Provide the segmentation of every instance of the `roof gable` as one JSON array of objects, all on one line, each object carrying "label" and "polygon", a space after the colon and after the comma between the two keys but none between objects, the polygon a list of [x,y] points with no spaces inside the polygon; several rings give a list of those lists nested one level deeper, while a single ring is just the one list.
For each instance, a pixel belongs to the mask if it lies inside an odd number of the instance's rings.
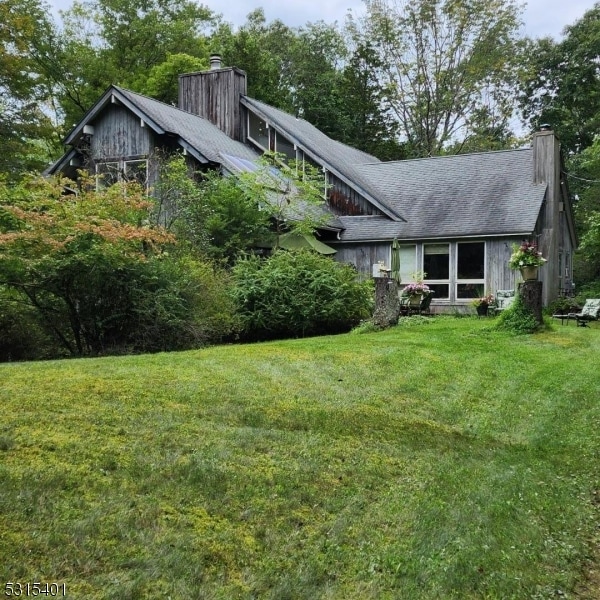
[{"label": "roof gable", "polygon": [[73,144],[80,138],[86,125],[91,124],[112,102],[122,104],[159,135],[168,134],[176,136],[178,144],[201,162],[221,164],[223,161],[221,153],[226,153],[254,161],[259,155],[249,147],[232,139],[206,119],[137,93],[112,85],[70,133],[65,140],[65,144]]}]

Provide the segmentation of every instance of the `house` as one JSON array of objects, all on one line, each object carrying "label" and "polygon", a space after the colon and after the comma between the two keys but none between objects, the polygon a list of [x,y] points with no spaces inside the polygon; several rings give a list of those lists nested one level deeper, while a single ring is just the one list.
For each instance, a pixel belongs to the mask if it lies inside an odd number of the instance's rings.
[{"label": "house", "polygon": [[426,272],[426,281],[436,293],[432,308],[437,311],[467,307],[474,296],[516,287],[521,276],[507,267],[513,244],[527,239],[536,241],[548,262],[541,270],[544,305],[572,286],[572,257],[577,242],[570,200],[562,168],[559,142],[548,127],[534,134],[530,148],[387,162],[333,140],[304,120],[246,96],[246,73],[236,68],[222,68],[218,57],[214,56],[209,71],[182,75],[179,79],[179,107],[174,107],[112,85],[65,139],[68,152],[47,171],[75,177],[77,168],[86,167],[109,181],[126,176],[152,185],[157,176],[155,150],[182,150],[196,170],[218,169],[230,173],[250,169],[262,152],[269,150],[321,167],[329,184],[326,209],[332,214],[328,226],[319,231],[319,240],[336,251],[335,260],[354,264],[361,275],[371,276],[375,264],[391,262],[391,248],[394,238],[400,242],[401,279],[406,284],[418,270]]}]

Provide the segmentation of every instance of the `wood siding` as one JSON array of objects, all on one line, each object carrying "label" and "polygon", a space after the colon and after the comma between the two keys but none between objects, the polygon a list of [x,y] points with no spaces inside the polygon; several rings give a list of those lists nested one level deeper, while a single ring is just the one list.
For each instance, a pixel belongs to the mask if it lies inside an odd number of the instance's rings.
[{"label": "wood siding", "polygon": [[246,124],[240,101],[240,96],[246,94],[246,73],[236,68],[226,68],[204,72],[180,75],[179,80],[179,108],[200,116],[210,121],[230,137],[235,140],[245,142],[246,136]]},{"label": "wood siding", "polygon": [[145,157],[151,153],[155,145],[154,135],[151,129],[147,127],[142,127],[140,119],[123,106],[110,105],[94,123],[94,134],[90,136],[90,157],[93,161],[117,159],[132,157]]},{"label": "wood siding", "polygon": [[351,264],[355,266],[361,279],[366,279],[372,276],[372,265],[382,261],[389,266],[391,255],[391,243],[380,242],[382,243],[364,244],[330,244],[338,251],[334,259],[339,262]]},{"label": "wood siding", "polygon": [[328,172],[328,184],[331,186],[328,192],[329,199],[328,203],[333,213],[337,215],[379,215],[384,214],[374,206],[355,190],[333,174]]}]

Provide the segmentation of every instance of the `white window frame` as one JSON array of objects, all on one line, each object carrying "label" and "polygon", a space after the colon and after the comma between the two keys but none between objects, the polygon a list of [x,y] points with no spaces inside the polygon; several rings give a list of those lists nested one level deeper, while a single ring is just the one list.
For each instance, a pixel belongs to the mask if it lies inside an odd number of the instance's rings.
[{"label": "white window frame", "polygon": [[[474,285],[481,286],[483,291],[482,296],[489,293],[486,288],[487,258],[487,245],[484,241],[478,240],[468,241],[463,241],[452,242],[455,248],[455,254],[456,258],[454,262],[453,269],[451,269],[451,274],[454,273],[454,285],[455,303],[470,303],[473,298],[459,298],[458,291],[458,285]],[[460,244],[483,244],[484,255],[483,258],[483,278],[458,279],[458,260],[459,254],[458,249]]]}]

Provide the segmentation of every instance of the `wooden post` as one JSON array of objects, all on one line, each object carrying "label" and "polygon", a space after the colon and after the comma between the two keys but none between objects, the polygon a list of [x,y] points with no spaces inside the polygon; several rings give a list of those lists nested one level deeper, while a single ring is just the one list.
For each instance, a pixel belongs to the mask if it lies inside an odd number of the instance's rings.
[{"label": "wooden post", "polygon": [[374,277],[375,285],[375,311],[373,317],[373,322],[377,325],[384,328],[397,324],[400,313],[400,303],[398,295],[398,284],[392,279],[385,277]]},{"label": "wooden post", "polygon": [[542,282],[535,280],[524,280],[519,287],[519,294],[524,305],[530,309],[534,315],[538,323],[542,325]]}]

